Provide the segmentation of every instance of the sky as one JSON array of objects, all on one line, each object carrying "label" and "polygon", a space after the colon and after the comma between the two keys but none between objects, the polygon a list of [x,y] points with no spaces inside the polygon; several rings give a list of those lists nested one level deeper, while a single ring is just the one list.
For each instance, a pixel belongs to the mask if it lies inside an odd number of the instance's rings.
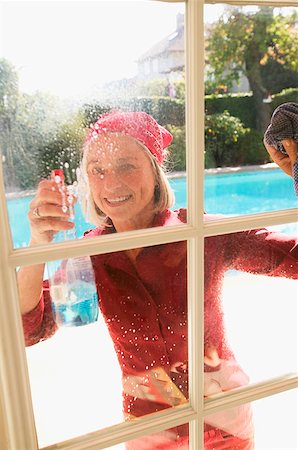
[{"label": "sky", "polygon": [[144,0],[123,1],[17,1],[0,1],[0,57],[5,57],[16,67],[19,73],[21,90],[30,93],[36,90],[45,90],[63,97],[78,95],[86,90],[86,86],[96,86],[108,81],[135,76],[137,69],[136,59],[159,41],[176,30],[176,14],[184,11],[184,3],[167,3]]},{"label": "sky", "polygon": [[[137,71],[136,60],[157,42],[175,31],[177,12],[184,12],[184,3],[173,3],[143,0],[110,0],[106,1],[58,0],[48,1],[44,0],[26,1],[7,0],[0,2],[0,56],[9,60],[18,71],[21,91],[30,93],[40,89],[62,97],[80,96],[105,82],[133,77]],[[224,5],[205,5],[205,22],[212,22],[222,13]]]}]

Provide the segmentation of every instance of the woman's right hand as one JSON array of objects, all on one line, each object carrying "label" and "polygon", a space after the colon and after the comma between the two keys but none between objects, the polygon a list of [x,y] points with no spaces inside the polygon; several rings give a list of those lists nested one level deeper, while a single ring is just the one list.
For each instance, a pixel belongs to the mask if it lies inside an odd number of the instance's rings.
[{"label": "woman's right hand", "polygon": [[[42,244],[51,242],[55,233],[59,231],[68,230],[72,229],[75,226],[73,222],[69,221],[70,215],[69,204],[63,200],[62,194],[56,182],[52,180],[42,180],[38,186],[37,192],[30,204],[30,209],[28,215],[31,232],[31,244]],[[67,199],[67,195],[65,194],[64,198]]]}]

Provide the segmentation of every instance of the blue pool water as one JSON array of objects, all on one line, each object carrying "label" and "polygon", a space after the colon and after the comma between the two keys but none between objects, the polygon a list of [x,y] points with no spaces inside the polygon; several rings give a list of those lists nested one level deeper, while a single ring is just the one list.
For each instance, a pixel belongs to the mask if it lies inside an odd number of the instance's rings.
[{"label": "blue pool water", "polygon": [[[293,208],[298,207],[298,200],[294,193],[292,179],[286,175],[279,169],[266,169],[266,170],[219,174],[205,176],[205,190],[204,195],[205,211],[208,213],[220,213],[230,215],[239,215]],[[29,223],[27,217],[27,213],[32,197],[28,196],[9,200],[7,202],[12,235],[15,248],[28,245],[29,239]],[[186,206],[186,177],[170,179],[170,183],[175,193],[175,202],[174,209]],[[75,219],[77,236],[81,236],[87,230],[93,228],[93,225],[86,223],[81,212],[79,205],[75,206]]]}]

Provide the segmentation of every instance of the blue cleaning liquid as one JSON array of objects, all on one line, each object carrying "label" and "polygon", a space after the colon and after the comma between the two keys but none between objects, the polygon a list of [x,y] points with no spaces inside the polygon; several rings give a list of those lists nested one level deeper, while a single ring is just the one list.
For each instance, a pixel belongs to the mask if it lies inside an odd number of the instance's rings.
[{"label": "blue cleaning liquid", "polygon": [[[98,296],[93,284],[78,280],[68,286],[64,286],[63,301],[57,301],[57,296],[55,301],[52,302],[52,310],[54,319],[57,325],[60,326],[69,327],[86,325],[95,322],[98,318]],[[52,289],[56,289],[54,285]]]}]

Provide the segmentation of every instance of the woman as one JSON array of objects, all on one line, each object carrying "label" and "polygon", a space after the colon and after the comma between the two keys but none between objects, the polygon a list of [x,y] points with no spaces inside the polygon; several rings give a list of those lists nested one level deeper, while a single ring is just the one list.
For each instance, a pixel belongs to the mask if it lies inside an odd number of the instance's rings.
[{"label": "woman", "polygon": [[[187,316],[187,247],[185,241],[93,256],[92,261],[95,273],[100,307],[111,335],[123,374],[123,405],[126,418],[136,417],[184,403],[188,397]],[[186,210],[171,211],[173,195],[161,166],[173,136],[150,116],[142,112],[113,112],[103,116],[90,128],[84,145],[81,172],[82,206],[96,227],[85,235],[89,237],[150,227],[180,224],[186,221]],[[295,240],[261,229],[206,238],[205,250],[205,396],[244,385],[249,381],[235,360],[225,337],[220,294],[225,271],[231,268],[256,273],[297,278],[297,244]],[[31,345],[50,336],[56,329],[51,313],[49,290],[43,280],[44,265],[21,268],[18,274],[20,297],[26,343]],[[205,425],[205,449],[253,449],[253,433],[250,407],[243,406],[224,413],[212,414]],[[63,211],[61,198],[52,181],[43,179],[30,206],[31,244],[50,242],[56,231],[70,229],[73,225],[68,221],[69,215]],[[128,443],[127,449],[188,449],[188,426],[179,427]],[[206,220],[213,217],[206,215]]]}]

